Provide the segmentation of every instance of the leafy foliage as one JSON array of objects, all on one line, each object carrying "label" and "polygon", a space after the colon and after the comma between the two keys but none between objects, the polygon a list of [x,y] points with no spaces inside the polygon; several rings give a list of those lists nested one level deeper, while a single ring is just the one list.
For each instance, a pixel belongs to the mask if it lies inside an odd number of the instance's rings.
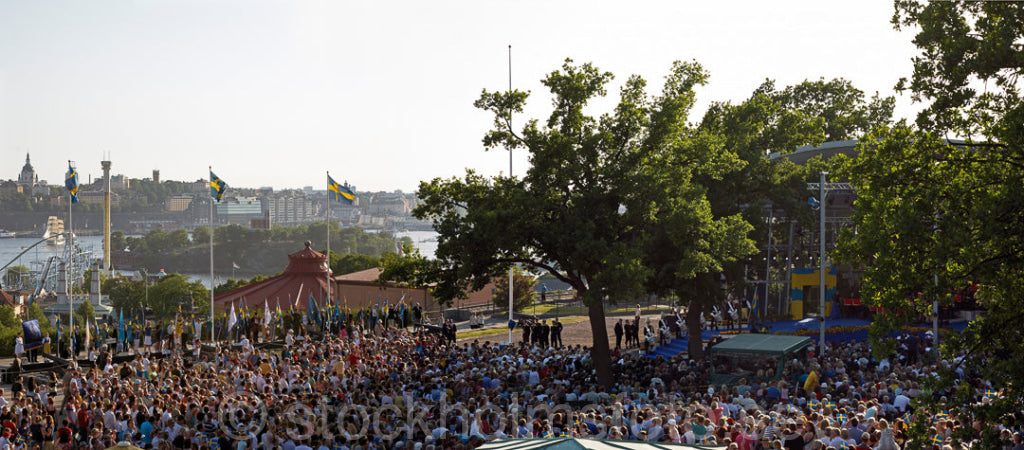
[{"label": "leafy foliage", "polygon": [[3,284],[4,287],[9,289],[15,287],[20,286],[20,282],[24,277],[26,280],[30,272],[29,268],[23,265],[13,265],[8,267],[6,272],[4,273]]},{"label": "leafy foliage", "polygon": [[262,275],[257,275],[249,279],[229,279],[214,288],[214,294],[217,295],[252,284],[268,279],[269,277]]},{"label": "leafy foliage", "polygon": [[[513,310],[517,312],[522,310],[531,305],[538,299],[538,295],[534,291],[536,280],[533,276],[526,274],[516,266],[513,270]],[[499,277],[494,279],[495,290],[492,297],[492,301],[498,311],[508,311],[509,299],[508,287],[509,285],[507,271],[505,277]]]},{"label": "leafy foliage", "polygon": [[330,263],[333,275],[342,275],[369,269],[379,267],[383,258],[368,255],[348,254],[339,254],[332,251]]},{"label": "leafy foliage", "polygon": [[922,53],[914,59],[914,71],[912,77],[901,79],[896,89],[908,90],[914,100],[931,102],[918,115],[917,124],[923,129],[939,132],[951,131],[963,136],[984,136],[994,141],[1019,145],[1024,138],[1021,134],[1024,112],[1019,86],[1021,73],[1024,68],[1024,48],[1021,43],[1024,8],[1017,2],[920,2],[912,0],[898,0],[892,21],[897,29],[919,27],[914,43]]},{"label": "leafy foliage", "polygon": [[435,282],[434,296],[446,302],[480,288],[515,264],[550,274],[573,287],[588,307],[594,340],[593,359],[600,383],[610,384],[607,335],[604,313],[605,302],[629,301],[645,291],[652,269],[643,261],[657,229],[668,239],[682,240],[677,246],[696,267],[679,270],[684,277],[721,266],[720,255],[710,250],[729,245],[706,240],[735,238],[747,229],[713,218],[702,187],[695,183],[699,177],[717,178],[741,166],[734,154],[723,149],[721,140],[686,123],[695,99],[694,87],[706,83],[708,75],[698,63],[675,62],[660,95],[648,96],[643,78],[631,76],[620,91],[619,102],[612,113],[593,118],[584,112],[590,100],[607,94],[604,87],[613,77],[590,64],[577,65],[568,59],[559,70],[551,73],[542,82],[551,91],[553,110],[546,121],[528,120],[519,133],[511,129],[512,114],[522,111],[528,94],[519,91],[483,93],[475,105],[494,115],[494,128],[482,139],[486,148],[524,149],[530,153],[531,166],[522,178],[505,177],[485,178],[469,170],[463,179],[437,179],[420,185],[421,203],[413,213],[419,218],[432,220],[439,235],[436,262],[423,261],[401,266],[404,274],[421,282]]},{"label": "leafy foliage", "polygon": [[[847,162],[841,173],[852,181],[859,192],[854,220],[857,229],[846,233],[839,250],[844,259],[865,266],[861,297],[890,311],[876,320],[874,337],[928,312],[933,299],[947,306],[976,286],[978,303],[987,311],[961,333],[945,336],[940,349],[950,365],[941,365],[930,387],[937,394],[948,396],[947,407],[969,412],[984,423],[1013,423],[1004,415],[1018,413],[1023,403],[1024,365],[1018,356],[1024,349],[1024,336],[1019,325],[1024,304],[1024,248],[1019,225],[1024,222],[1024,114],[1017,83],[1023,66],[1024,9],[1018,3],[933,2],[899,1],[892,22],[898,27],[920,27],[914,41],[922,53],[914,59],[913,77],[901,80],[897,88],[910,90],[914,100],[930,102],[917,118],[917,128],[904,124],[877,128],[860,147],[860,156]],[[983,438],[985,449],[1000,446],[993,432],[976,433],[966,426],[960,438]],[[998,400],[984,404],[977,401],[985,381],[1002,394]],[[950,134],[971,137],[965,142],[948,142],[942,137]]]}]

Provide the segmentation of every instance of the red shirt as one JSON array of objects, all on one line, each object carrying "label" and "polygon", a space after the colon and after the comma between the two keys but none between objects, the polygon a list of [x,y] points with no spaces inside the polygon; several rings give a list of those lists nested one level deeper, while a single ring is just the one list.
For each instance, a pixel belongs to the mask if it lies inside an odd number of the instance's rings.
[{"label": "red shirt", "polygon": [[58,432],[58,438],[60,442],[69,442],[72,432],[71,428],[63,427],[58,429],[57,434]]},{"label": "red shirt", "polygon": [[90,416],[88,410],[82,408],[77,413],[77,425],[81,428],[89,426],[89,422]]}]

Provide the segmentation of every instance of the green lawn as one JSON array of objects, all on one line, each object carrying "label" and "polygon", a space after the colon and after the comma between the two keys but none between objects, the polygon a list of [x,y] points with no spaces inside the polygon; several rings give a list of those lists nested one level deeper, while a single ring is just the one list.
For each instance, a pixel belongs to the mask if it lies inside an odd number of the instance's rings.
[{"label": "green lawn", "polygon": [[[574,305],[540,304],[535,306],[530,306],[522,310],[521,313],[541,316],[544,315],[567,316],[584,316],[588,314],[587,308],[579,305]],[[635,310],[635,306],[616,305],[605,309],[606,315],[630,314]],[[656,314],[662,312],[671,312],[671,306],[662,305],[657,307],[642,308],[643,314]]]},{"label": "green lawn", "polygon": [[[494,326],[486,328],[468,331],[466,332],[459,332],[457,336],[460,339],[468,339],[484,337],[495,335],[503,335],[507,337],[508,333],[508,328],[505,326]],[[558,319],[564,324],[569,324],[588,320],[588,317],[568,317]]]}]

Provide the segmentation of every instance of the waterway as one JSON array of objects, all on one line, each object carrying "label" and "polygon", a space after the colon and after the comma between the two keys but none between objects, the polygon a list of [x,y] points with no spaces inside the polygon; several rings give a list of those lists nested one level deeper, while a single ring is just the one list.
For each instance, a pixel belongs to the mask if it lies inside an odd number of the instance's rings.
[{"label": "waterway", "polygon": [[[19,238],[0,239],[0,267],[7,264],[24,266],[33,271],[41,271],[44,263],[51,257],[62,253],[64,248],[57,248],[41,244],[36,246],[19,257],[20,253],[40,240],[39,238]],[[437,246],[437,233],[433,231],[406,231],[394,233],[400,237],[410,237],[415,247],[419,249],[421,254],[429,258],[435,257]],[[95,258],[102,256],[103,242],[102,236],[83,236],[75,238],[81,249],[92,252]],[[228,278],[234,277],[228,266],[227,270],[215,270],[215,277],[218,284],[223,283]],[[208,273],[187,274],[191,280],[200,280],[205,286],[210,287],[210,274]],[[149,268],[150,273],[158,273],[161,268]],[[122,272],[128,274],[133,272]]]}]

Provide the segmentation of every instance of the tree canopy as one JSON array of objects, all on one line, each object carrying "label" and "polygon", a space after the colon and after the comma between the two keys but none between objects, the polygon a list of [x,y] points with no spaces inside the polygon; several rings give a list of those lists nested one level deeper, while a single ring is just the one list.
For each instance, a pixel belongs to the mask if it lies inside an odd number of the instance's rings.
[{"label": "tree canopy", "polygon": [[560,69],[551,73],[541,82],[550,90],[553,108],[546,121],[528,120],[518,132],[512,128],[512,115],[523,111],[528,92],[484,92],[474,105],[494,115],[494,127],[483,137],[485,147],[528,151],[531,164],[522,177],[499,176],[488,179],[469,170],[464,178],[442,179],[421,183],[419,193],[423,201],[413,212],[418,218],[432,220],[439,235],[436,261],[419,264],[419,281],[436,281],[435,296],[443,301],[464,295],[506,272],[511,263],[550,274],[573,287],[588,308],[594,343],[592,354],[598,382],[608,385],[611,379],[604,304],[632,300],[646,292],[647,282],[654,270],[644,261],[656,229],[667,239],[675,240],[686,262],[674,268],[682,278],[721,270],[724,249],[743,244],[747,227],[737,218],[714,217],[698,177],[718,178],[742,166],[735,154],[724,148],[720,138],[687,122],[695,98],[694,87],[706,83],[709,74],[696,62],[675,62],[659,95],[647,95],[645,80],[635,75],[626,79],[613,112],[593,118],[585,110],[591,99],[606,95],[605,87],[614,77],[589,63],[577,64],[568,59]]},{"label": "tree canopy", "polygon": [[[934,299],[948,306],[977,285],[977,299],[987,313],[970,323],[963,333],[942,335],[941,352],[950,365],[938,367],[939,375],[931,389],[949,397],[946,408],[970,410],[983,421],[1006,423],[1004,414],[1021,411],[1024,364],[1018,356],[1024,349],[1020,311],[1024,310],[1024,242],[1019,229],[1024,220],[1024,112],[1017,85],[1023,62],[1024,8],[1015,3],[897,1],[893,23],[898,27],[920,27],[914,41],[922,53],[914,59],[914,74],[897,86],[910,91],[914,99],[928,103],[914,126],[903,123],[877,129],[859,145],[860,155],[846,163],[839,174],[852,181],[858,192],[853,229],[840,238],[840,256],[865,267],[861,297],[891,312],[877,316],[873,335],[876,339],[920,314],[928,314]],[[993,390],[1003,390],[999,400],[986,404],[977,402],[982,380],[992,383]],[[997,429],[987,426],[980,434],[990,444],[997,442]],[[948,141],[945,136],[962,136],[964,141]]]}]

